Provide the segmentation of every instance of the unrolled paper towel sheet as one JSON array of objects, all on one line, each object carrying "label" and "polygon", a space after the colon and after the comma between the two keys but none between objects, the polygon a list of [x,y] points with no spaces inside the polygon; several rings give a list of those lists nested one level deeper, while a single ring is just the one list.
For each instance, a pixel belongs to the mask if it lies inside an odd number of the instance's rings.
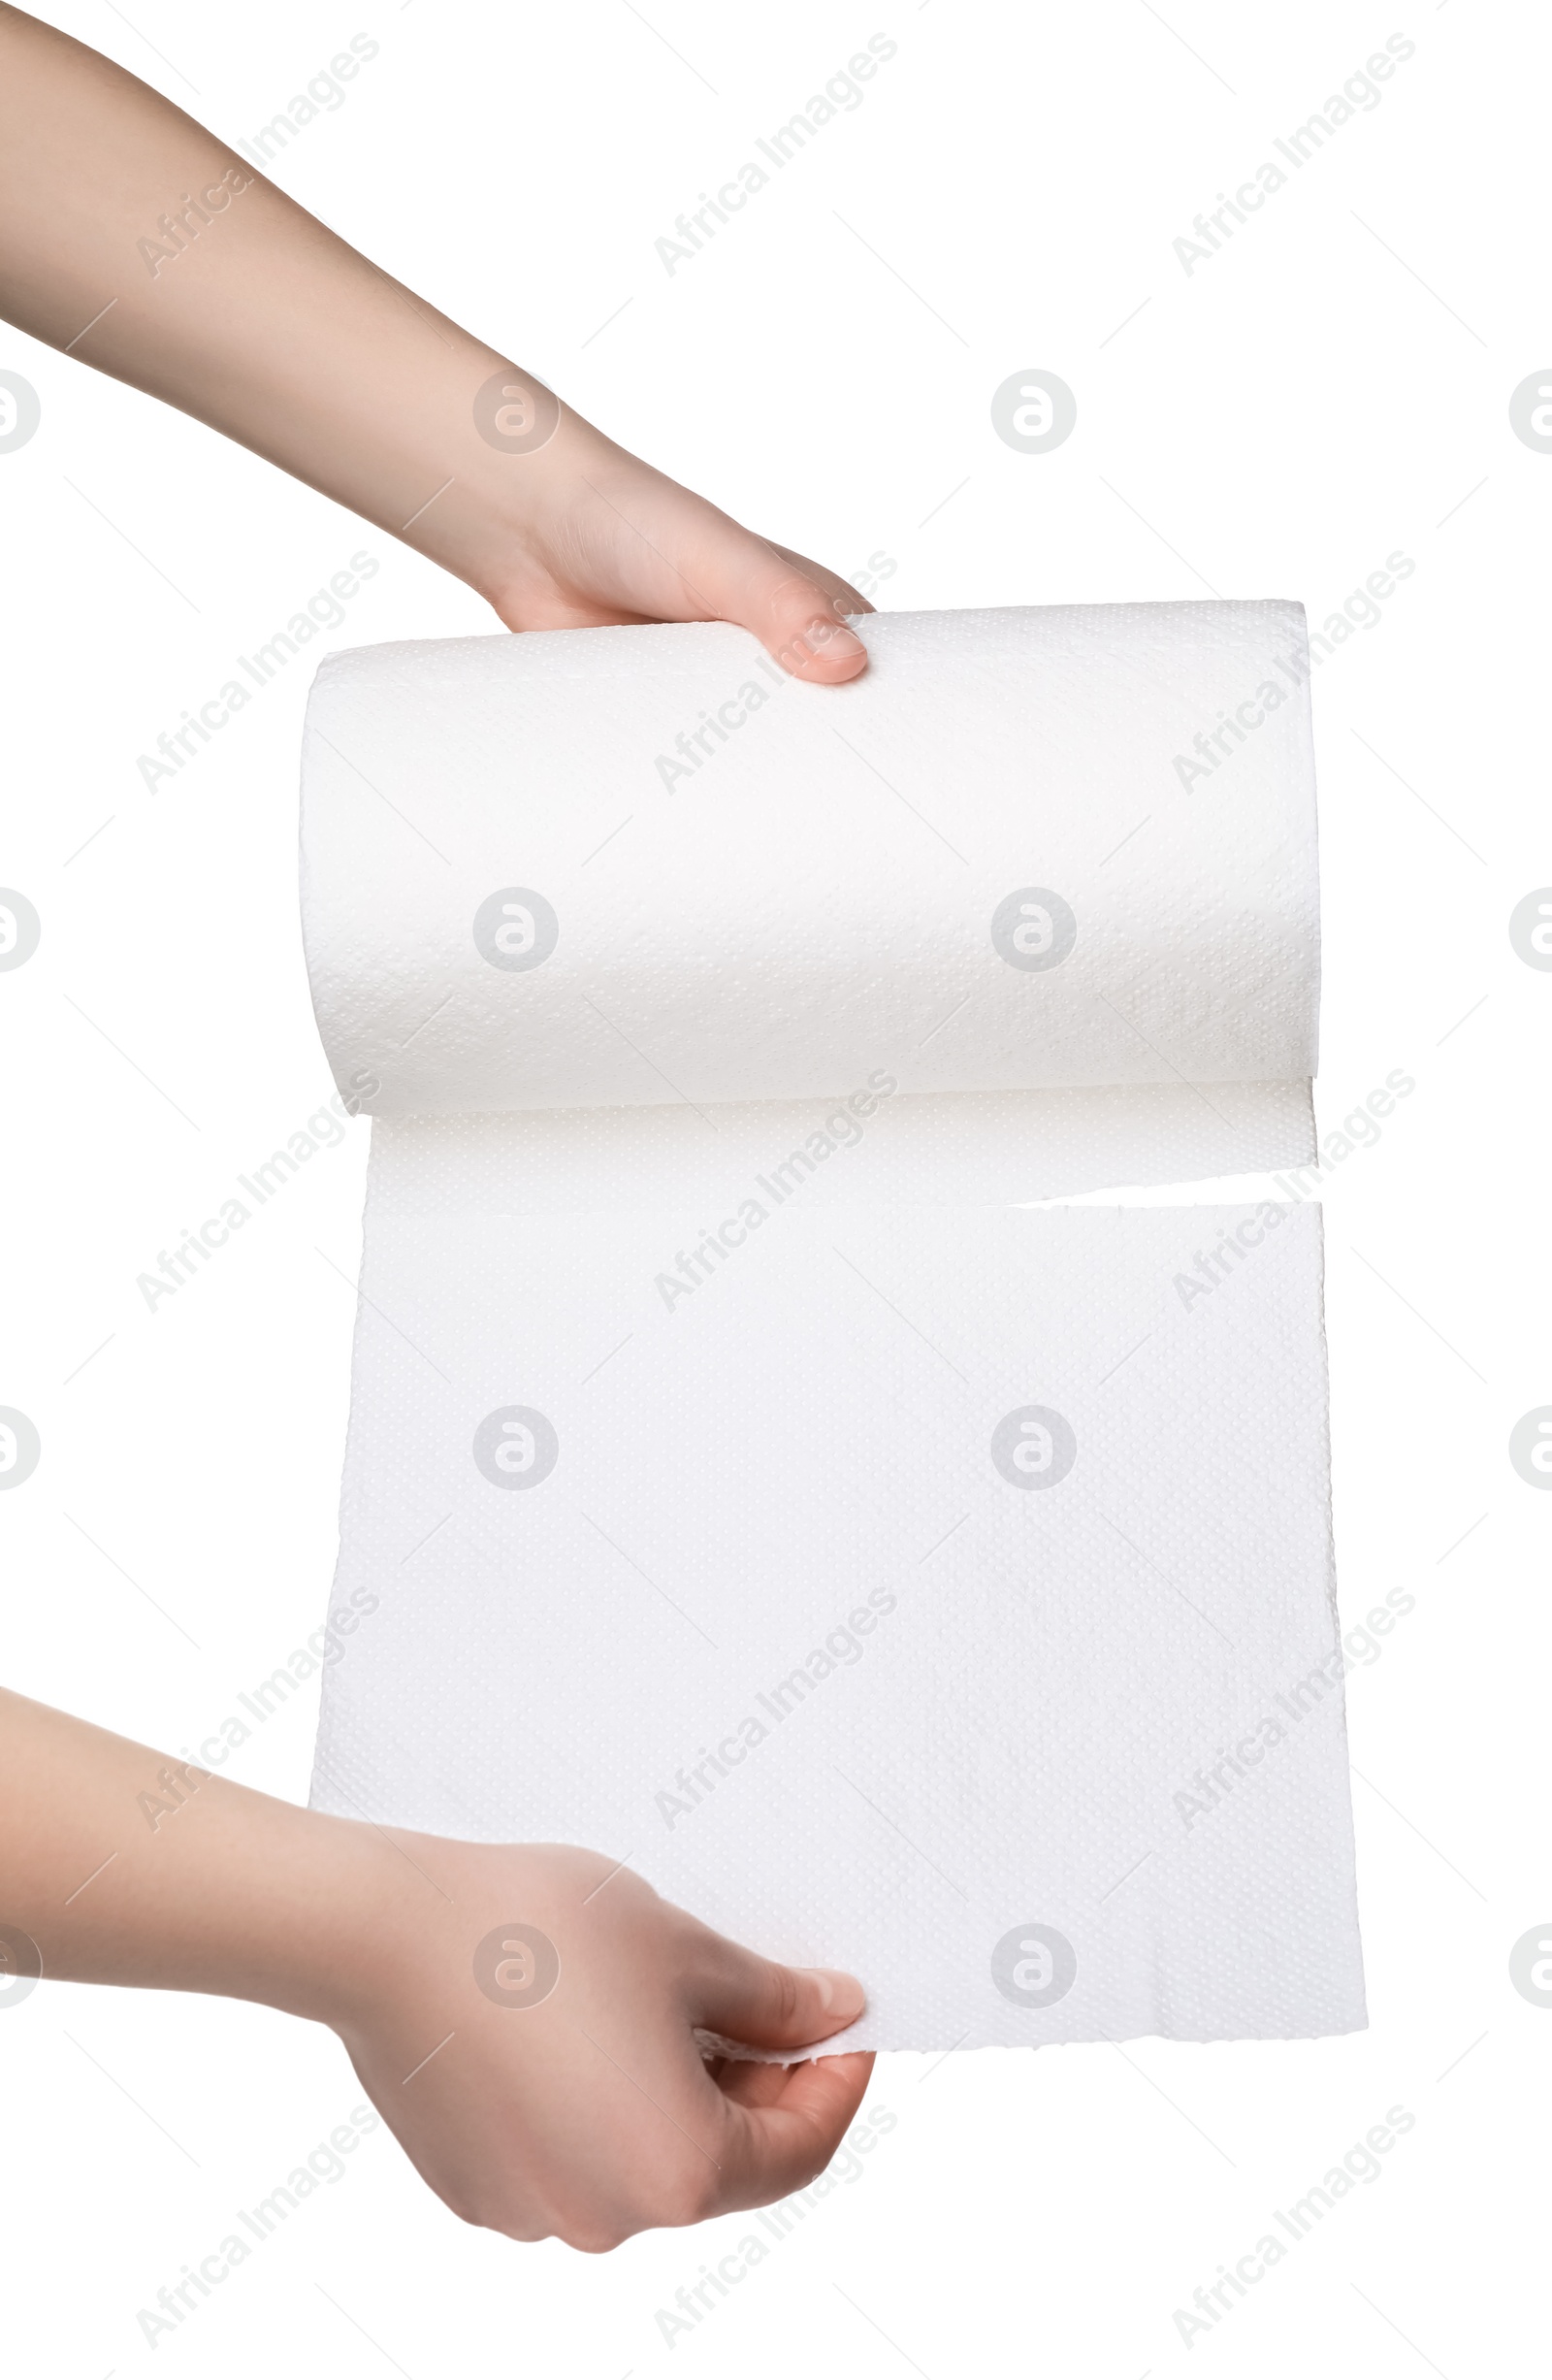
[{"label": "unrolled paper towel sheet", "polygon": [[841,693],[776,681],[749,638],[722,625],[586,632],[350,652],[323,665],[309,704],[304,770],[304,922],[316,1011],[338,1081],[374,1125],[336,1604],[376,1599],[327,1672],[313,1801],[343,1813],[479,1839],[570,1840],[623,1859],[709,1922],[779,1958],[852,1968],[871,1996],[846,2045],[928,2049],[1152,2034],[1198,2038],[1339,2033],[1364,2021],[1329,1531],[1318,1213],[1294,1206],[1017,1211],[1076,1190],[1258,1171],[1309,1160],[1317,966],[1313,800],[1301,612],[1257,603],[869,617],[869,674]]}]

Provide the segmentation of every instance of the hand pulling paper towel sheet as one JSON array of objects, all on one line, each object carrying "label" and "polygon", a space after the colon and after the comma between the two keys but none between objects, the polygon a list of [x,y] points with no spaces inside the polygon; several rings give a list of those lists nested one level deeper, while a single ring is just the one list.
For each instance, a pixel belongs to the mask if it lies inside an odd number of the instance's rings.
[{"label": "hand pulling paper towel sheet", "polygon": [[304,925],[316,1014],[338,1083],[374,1118],[336,1601],[363,1612],[327,1675],[312,1799],[326,1809],[450,1835],[589,1844],[752,1947],[861,1975],[870,2006],[843,2044],[922,2050],[1156,2034],[1194,2039],[1339,2034],[1364,2023],[1330,1530],[1319,1211],[1300,1203],[1032,1210],[1063,1193],[1263,1172],[1310,1161],[1319,929],[1306,646],[1301,607],[1270,601],[882,615],[858,622],[872,666],[842,691],[787,681],[743,632],[716,623],[501,636],[345,652],[324,663],[309,701],[304,763]]}]

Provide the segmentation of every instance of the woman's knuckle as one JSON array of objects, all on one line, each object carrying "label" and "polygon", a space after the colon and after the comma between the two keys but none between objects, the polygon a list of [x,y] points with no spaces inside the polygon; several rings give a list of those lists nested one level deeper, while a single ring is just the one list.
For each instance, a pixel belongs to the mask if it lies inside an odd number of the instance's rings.
[{"label": "woman's knuckle", "polygon": [[564,2243],[583,2254],[599,2255],[610,2253],[631,2234],[628,2228],[592,2221],[561,2227],[557,2233]]},{"label": "woman's knuckle", "polygon": [[773,2011],[777,2021],[784,2027],[795,2022],[800,2003],[800,1986],[797,1978],[791,1969],[781,1966],[772,1968]]},{"label": "woman's knuckle", "polygon": [[696,2168],[686,2164],[664,2177],[658,2193],[658,2208],[653,2219],[658,2224],[676,2228],[690,2226],[704,2220],[716,2210],[718,2178],[715,2168],[709,2164]]}]

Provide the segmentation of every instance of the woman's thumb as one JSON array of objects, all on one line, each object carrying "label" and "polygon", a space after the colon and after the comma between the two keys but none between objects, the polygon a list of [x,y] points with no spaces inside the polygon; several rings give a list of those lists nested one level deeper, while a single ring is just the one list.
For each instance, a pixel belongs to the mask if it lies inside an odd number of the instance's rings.
[{"label": "woman's thumb", "polygon": [[812,683],[838,684],[858,676],[867,668],[867,648],[844,616],[871,608],[857,591],[821,567],[752,538],[752,566],[721,593],[723,616],[749,630],[788,673]]},{"label": "woman's thumb", "polygon": [[822,2042],[854,2022],[865,2007],[865,1993],[857,1979],[839,1971],[788,1967],[719,1940],[717,1958],[699,1980],[694,2020],[727,2038],[760,2048],[799,2049]]}]

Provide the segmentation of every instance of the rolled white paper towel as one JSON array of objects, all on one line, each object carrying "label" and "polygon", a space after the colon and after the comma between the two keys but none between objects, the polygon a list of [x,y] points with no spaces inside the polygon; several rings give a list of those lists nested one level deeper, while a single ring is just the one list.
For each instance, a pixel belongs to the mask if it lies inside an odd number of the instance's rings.
[{"label": "rolled white paper towel", "polygon": [[884,1066],[906,1094],[1102,1086],[1307,1082],[1315,1069],[1318,931],[1313,782],[1302,608],[1271,602],[880,615],[859,622],[870,669],[842,691],[785,679],[743,631],[720,624],[572,632],[345,652],[323,663],[307,708],[304,929],[320,1030],[340,1081],[372,1080],[365,1110],[391,1115],[842,1097]]},{"label": "rolled white paper towel", "polygon": [[1192,2038],[1345,2031],[1363,2021],[1329,1534],[1318,1215],[1283,1207],[1016,1214],[1014,1201],[1306,1161],[1318,973],[1314,816],[1301,611],[1252,603],[869,617],[870,672],[839,693],[779,680],[743,633],[718,626],[613,630],[381,648],[326,662],[309,704],[304,772],[304,924],[318,1022],[339,1082],[375,1123],[336,1603],[357,1621],[327,1667],[314,1802],[445,1834],[590,1842],[726,1930],[778,1957],[853,1968],[871,1999],[846,2044],[931,2049],[1157,2032]]}]

